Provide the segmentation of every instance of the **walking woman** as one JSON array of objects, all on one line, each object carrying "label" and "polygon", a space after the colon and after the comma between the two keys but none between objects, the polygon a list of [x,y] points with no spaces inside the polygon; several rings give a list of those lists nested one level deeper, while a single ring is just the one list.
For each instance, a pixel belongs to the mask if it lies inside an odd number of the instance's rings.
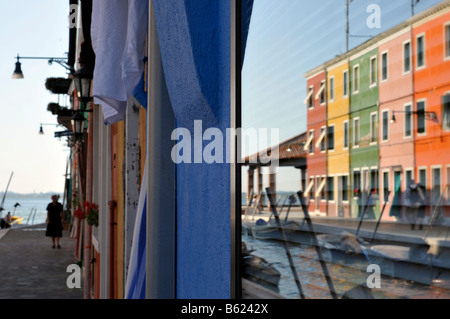
[{"label": "walking woman", "polygon": [[63,208],[62,204],[58,202],[59,197],[58,195],[54,195],[51,197],[52,201],[47,207],[47,225],[46,236],[52,238],[52,248],[58,247],[56,248],[60,249],[61,247],[59,243],[62,236],[63,222],[64,217],[62,213],[63,212]]}]

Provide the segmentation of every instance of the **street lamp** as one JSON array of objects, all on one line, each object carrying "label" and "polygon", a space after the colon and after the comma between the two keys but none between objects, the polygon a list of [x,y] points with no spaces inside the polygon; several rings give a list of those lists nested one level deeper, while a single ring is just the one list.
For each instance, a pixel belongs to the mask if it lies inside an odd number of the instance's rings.
[{"label": "street lamp", "polygon": [[48,60],[48,64],[51,65],[54,63],[56,63],[62,66],[67,70],[69,70],[72,74],[73,72],[73,68],[67,64],[68,63],[64,61],[69,59],[68,58],[50,57],[21,57],[17,54],[17,61],[15,64],[15,69],[12,76],[12,79],[24,79],[24,76],[21,67],[20,59],[44,60]]},{"label": "street lamp", "polygon": [[85,118],[80,112],[81,111],[76,111],[73,117],[72,116],[72,121],[73,133],[74,133],[76,137],[81,137],[84,132],[85,123],[86,119]]},{"label": "street lamp", "polygon": [[425,119],[433,121],[435,121],[437,120],[437,116],[435,112],[423,111],[393,111],[392,113],[391,121],[389,121],[393,124],[397,122],[396,121],[395,113],[404,113],[409,114],[424,115]]},{"label": "street lamp", "polygon": [[78,99],[83,103],[87,103],[92,100],[91,93],[91,86],[92,82],[93,74],[92,70],[85,66],[83,66],[73,74],[74,81],[75,87],[77,94]]},{"label": "street lamp", "polygon": [[23,73],[21,69],[21,64],[18,55],[17,60],[15,70],[12,76],[12,79],[22,79],[24,78]]},{"label": "street lamp", "polygon": [[43,125],[44,126],[59,126],[59,124],[51,124],[41,123],[40,126],[39,135],[44,135]]}]

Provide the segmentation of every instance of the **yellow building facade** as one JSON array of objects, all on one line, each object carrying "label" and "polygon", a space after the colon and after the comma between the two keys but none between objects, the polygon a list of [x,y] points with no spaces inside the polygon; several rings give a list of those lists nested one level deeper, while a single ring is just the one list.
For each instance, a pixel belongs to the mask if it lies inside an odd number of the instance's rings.
[{"label": "yellow building facade", "polygon": [[349,215],[349,206],[348,202],[350,194],[348,195],[350,155],[349,151],[350,141],[350,119],[349,115],[350,97],[350,71],[348,59],[342,60],[335,60],[334,64],[330,64],[327,68],[328,102],[327,117],[328,142],[327,162],[328,190],[333,189],[329,193],[328,204],[328,216],[339,216],[343,217]]}]

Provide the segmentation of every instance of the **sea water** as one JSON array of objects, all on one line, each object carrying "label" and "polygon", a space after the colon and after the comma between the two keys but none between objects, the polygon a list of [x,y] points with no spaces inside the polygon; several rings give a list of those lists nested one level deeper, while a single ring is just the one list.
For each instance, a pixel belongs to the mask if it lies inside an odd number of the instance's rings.
[{"label": "sea water", "polygon": [[[35,195],[25,196],[7,195],[4,204],[4,210],[0,214],[3,219],[9,211],[12,216],[23,217],[24,219],[21,225],[30,224],[41,224],[46,222],[47,213],[46,209],[51,200],[50,196],[43,196]],[[32,209],[36,209],[36,213],[30,216]],[[14,207],[17,202],[21,206]]]}]

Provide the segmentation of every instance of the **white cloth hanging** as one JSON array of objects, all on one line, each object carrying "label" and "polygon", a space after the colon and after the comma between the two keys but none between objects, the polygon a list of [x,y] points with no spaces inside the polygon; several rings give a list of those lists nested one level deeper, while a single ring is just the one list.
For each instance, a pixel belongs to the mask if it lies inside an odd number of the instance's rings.
[{"label": "white cloth hanging", "polygon": [[91,30],[92,44],[96,57],[96,63],[94,74],[93,96],[96,104],[103,105],[105,124],[112,124],[124,119],[128,100],[142,77],[144,66],[146,32],[148,25],[148,0],[93,0],[93,6]]}]

